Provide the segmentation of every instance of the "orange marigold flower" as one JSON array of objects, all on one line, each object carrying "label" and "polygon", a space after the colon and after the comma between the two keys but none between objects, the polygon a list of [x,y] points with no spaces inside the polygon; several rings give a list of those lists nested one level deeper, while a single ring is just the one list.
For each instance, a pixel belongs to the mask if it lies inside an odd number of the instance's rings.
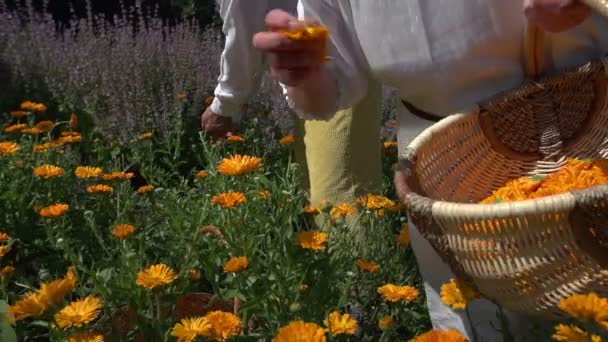
[{"label": "orange marigold flower", "polygon": [[592,334],[590,339],[589,334],[581,329],[573,325],[558,324],[555,328],[555,332],[552,338],[557,341],[576,342],[589,342],[587,341],[596,342],[602,342],[603,340],[599,335]]},{"label": "orange marigold flower", "polygon": [[439,342],[437,341],[446,342],[469,342],[469,340],[457,330],[450,330],[446,331],[438,330],[433,330],[418,336],[411,340],[411,342]]},{"label": "orange marigold flower", "polygon": [[303,232],[299,232],[296,237],[296,241],[302,248],[316,251],[320,251],[325,250],[329,237],[328,233],[317,231],[305,231]]},{"label": "orange marigold flower", "polygon": [[173,269],[168,266],[164,264],[156,264],[158,265],[153,265],[144,270],[140,271],[137,278],[137,285],[141,286],[148,289],[152,289],[161,286],[167,285],[173,282],[177,278],[177,274]]},{"label": "orange marigold flower", "polygon": [[227,141],[234,143],[241,143],[245,141],[246,140],[242,137],[237,135],[232,135],[228,137],[227,136]]},{"label": "orange marigold flower", "polygon": [[449,283],[442,285],[441,290],[441,298],[444,304],[451,306],[455,310],[464,310],[468,304],[470,302],[480,297],[479,293],[474,290],[461,281],[457,279],[451,279]]},{"label": "orange marigold flower", "polygon": [[145,132],[141,134],[140,133],[139,139],[142,140],[148,140],[153,138],[153,132]]},{"label": "orange marigold flower", "polygon": [[361,259],[356,261],[356,264],[361,270],[366,271],[372,273],[377,273],[379,270],[379,265],[373,262],[368,261]]},{"label": "orange marigold flower", "polygon": [[242,155],[238,154],[224,159],[219,165],[218,170],[222,175],[237,176],[253,172],[259,169],[262,165],[262,159],[257,157]]},{"label": "orange marigold flower", "polygon": [[0,242],[5,242],[10,240],[10,236],[6,233],[2,232],[0,234]]},{"label": "orange marigold flower", "polygon": [[74,113],[73,112],[70,116],[70,125],[71,129],[76,130],[80,129],[79,128],[79,121],[78,116]]},{"label": "orange marigold flower", "polygon": [[68,342],[104,342],[104,338],[102,334],[96,332],[90,331],[85,331],[87,332],[82,332],[69,338]]},{"label": "orange marigold flower", "polygon": [[18,110],[14,111],[11,111],[10,115],[16,118],[20,118],[23,117],[27,115],[27,112],[22,110]]},{"label": "orange marigold flower", "polygon": [[358,213],[357,208],[349,204],[345,203],[344,203],[333,207],[330,212],[330,215],[335,218],[344,218],[346,217]]},{"label": "orange marigold flower", "polygon": [[178,339],[178,342],[193,342],[199,337],[208,336],[211,332],[212,327],[210,321],[205,317],[193,317],[183,319],[173,327],[172,331],[172,335]]},{"label": "orange marigold flower", "polygon": [[396,202],[384,196],[371,194],[366,195],[361,197],[357,199],[356,203],[361,206],[368,209],[372,210],[376,210],[387,209],[393,211],[398,211],[399,207]]},{"label": "orange marigold flower", "polygon": [[7,133],[10,133],[19,132],[27,127],[27,125],[23,123],[19,123],[21,124],[14,124],[7,127],[3,130]]},{"label": "orange marigold flower", "polygon": [[202,277],[201,272],[198,270],[191,270],[189,273],[189,277],[191,281],[199,281]]},{"label": "orange marigold flower", "polygon": [[[68,135],[62,136],[56,141],[59,143],[63,144],[80,143],[82,140],[82,138],[80,134],[76,134],[78,135]],[[63,132],[61,133],[65,133],[67,132]]]},{"label": "orange marigold flower", "polygon": [[2,278],[4,283],[6,284],[9,279],[14,275],[16,271],[15,267],[11,265],[7,265],[0,270],[0,275]]},{"label": "orange marigold flower", "polygon": [[134,225],[130,224],[122,224],[115,226],[112,231],[112,234],[116,237],[120,239],[124,239],[128,237],[136,232],[136,228]]},{"label": "orange marigold flower", "polygon": [[51,218],[56,218],[64,215],[68,211],[69,207],[69,205],[64,203],[60,203],[45,207],[40,210],[40,214],[42,217]]},{"label": "orange marigold flower", "polygon": [[39,122],[33,127],[43,132],[46,132],[51,130],[55,125],[56,124],[52,121],[48,120],[44,120]]},{"label": "orange marigold flower", "polygon": [[201,179],[203,179],[209,176],[208,172],[204,170],[200,170],[202,171],[198,171],[196,175],[196,178]]},{"label": "orange marigold flower", "polygon": [[297,341],[310,342],[325,342],[327,341],[325,329],[322,328],[314,323],[309,323],[302,321],[293,321],[286,326],[281,328],[275,338],[275,342],[293,342]]},{"label": "orange marigold flower", "polygon": [[21,133],[26,134],[36,135],[44,133],[45,132],[41,129],[37,127],[32,127],[28,128],[25,128],[21,130]]},{"label": "orange marigold flower", "polygon": [[27,294],[24,298],[18,301],[13,305],[9,309],[9,313],[12,317],[12,321],[18,321],[23,320],[29,318],[35,318],[40,316],[46,311],[47,307],[46,301],[37,293],[32,292]]},{"label": "orange marigold flower", "polygon": [[268,191],[266,190],[262,190],[264,191],[258,191],[257,193],[259,197],[265,200],[269,199],[271,197],[271,193]]},{"label": "orange marigold flower", "polygon": [[75,301],[67,306],[55,315],[55,320],[59,328],[64,329],[68,329],[74,327],[81,327],[95,320],[99,315],[103,306],[101,299],[91,296],[90,296],[83,299]]},{"label": "orange marigold flower", "polygon": [[23,103],[22,101],[20,108],[27,111],[38,112],[46,112],[47,108],[43,103],[38,103],[30,101],[24,101]]},{"label": "orange marigold flower", "polygon": [[381,330],[385,330],[389,329],[394,326],[395,322],[393,318],[390,316],[386,316],[384,317],[378,321],[378,325]]},{"label": "orange marigold flower", "polygon": [[17,143],[10,141],[3,141],[5,142],[0,142],[0,155],[13,155],[20,151],[21,147]]},{"label": "orange marigold flower", "polygon": [[608,329],[608,299],[597,295],[596,293],[591,293],[587,294],[574,294],[560,302],[559,307],[562,311],[579,320],[586,321],[591,321],[596,323],[606,329]]},{"label": "orange marigold flower", "polygon": [[242,271],[248,268],[249,264],[249,260],[246,256],[243,256],[239,257],[234,257],[229,260],[224,266],[224,272],[228,272],[233,273]]},{"label": "orange marigold flower", "polygon": [[353,335],[356,333],[358,326],[357,320],[353,318],[350,314],[340,314],[339,312],[333,311],[329,316],[324,322],[325,326],[328,327],[333,337],[341,334],[348,335]]},{"label": "orange marigold flower", "polygon": [[401,286],[389,283],[382,286],[377,289],[377,292],[383,296],[387,300],[391,302],[396,302],[401,301],[410,302],[418,298],[420,294],[418,290],[414,287],[406,285],[407,286]]},{"label": "orange marigold flower", "polygon": [[34,173],[36,177],[44,178],[46,179],[56,177],[60,177],[65,175],[65,170],[60,167],[55,165],[45,164],[39,166],[35,168]]},{"label": "orange marigold flower", "polygon": [[0,257],[3,257],[10,252],[12,248],[11,247],[10,245],[4,245],[0,246]]},{"label": "orange marigold flower", "polygon": [[242,334],[242,323],[241,319],[232,313],[220,311],[212,311],[203,317],[211,324],[211,329],[206,333],[201,335],[218,341],[226,341],[233,337]]},{"label": "orange marigold flower", "polygon": [[297,138],[293,135],[288,135],[280,139],[280,144],[285,145],[291,145],[295,143],[296,139]]},{"label": "orange marigold flower", "polygon": [[222,193],[212,197],[212,204],[220,205],[224,208],[231,208],[239,206],[246,202],[247,198],[246,198],[245,194],[238,192],[229,192],[227,193]]},{"label": "orange marigold flower", "polygon": [[385,141],[383,144],[384,149],[387,150],[393,150],[393,152],[396,148],[397,150],[398,144],[396,141]]},{"label": "orange marigold flower", "polygon": [[304,211],[306,214],[313,215],[317,215],[321,212],[319,208],[310,206],[306,206],[304,209]]},{"label": "orange marigold flower", "polygon": [[409,226],[409,225],[406,224],[402,229],[399,234],[398,239],[399,244],[406,247],[410,245],[411,241]]},{"label": "orange marigold flower", "polygon": [[33,151],[36,152],[42,153],[46,152],[51,149],[63,146],[63,143],[62,143],[58,141],[53,141],[45,143],[39,144],[38,144],[33,147]]},{"label": "orange marigold flower", "polygon": [[150,185],[144,185],[146,186],[142,186],[137,189],[137,192],[141,194],[142,193],[148,193],[153,191],[154,190],[154,186]]},{"label": "orange marigold flower", "polygon": [[215,98],[212,96],[210,96],[206,98],[205,101],[206,105],[209,106],[212,104]]},{"label": "orange marigold flower", "polygon": [[176,98],[179,100],[183,100],[187,98],[187,93],[178,93],[177,95],[176,93]]},{"label": "orange marigold flower", "polygon": [[113,188],[110,186],[103,184],[96,184],[88,187],[87,188],[87,192],[90,193],[109,193],[113,192]]},{"label": "orange marigold flower", "polygon": [[84,166],[78,166],[75,171],[75,175],[79,178],[83,179],[100,177],[103,173],[103,169],[98,167]]},{"label": "orange marigold flower", "polygon": [[134,173],[128,172],[129,173],[123,172],[111,172],[113,173],[105,174],[103,175],[103,179],[108,181],[117,180],[125,180],[130,179],[134,177]]}]

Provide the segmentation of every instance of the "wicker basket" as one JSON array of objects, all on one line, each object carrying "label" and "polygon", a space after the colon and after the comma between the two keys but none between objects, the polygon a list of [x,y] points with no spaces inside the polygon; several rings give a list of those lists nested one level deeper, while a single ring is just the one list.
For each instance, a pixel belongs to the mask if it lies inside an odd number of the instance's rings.
[{"label": "wicker basket", "polygon": [[[552,173],[564,166],[567,158],[608,159],[608,60],[599,60],[550,78],[533,77],[520,88],[496,97],[473,112],[450,116],[424,131],[400,157],[400,165],[409,175],[408,184],[412,191],[406,195],[405,201],[412,222],[459,278],[477,289],[484,297],[512,311],[552,318],[561,316],[558,306],[560,300],[574,293],[596,292],[608,296],[608,186],[600,186],[536,200],[490,205],[475,204],[509,181],[522,176]],[[531,76],[537,76],[542,67],[544,45],[542,32],[529,26],[526,41],[526,66]],[[586,0],[605,16],[608,12],[606,1]]]}]

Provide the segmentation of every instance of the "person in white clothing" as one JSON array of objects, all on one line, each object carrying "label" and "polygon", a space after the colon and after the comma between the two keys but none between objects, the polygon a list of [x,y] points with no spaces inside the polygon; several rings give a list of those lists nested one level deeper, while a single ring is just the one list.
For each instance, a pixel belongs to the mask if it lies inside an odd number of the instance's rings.
[{"label": "person in white clothing", "polygon": [[[525,78],[523,58],[523,40],[527,19],[552,34],[547,35],[548,62],[554,71],[581,65],[588,61],[603,57],[608,51],[608,21],[592,14],[589,8],[575,0],[326,0],[302,0],[303,6],[298,19],[282,11],[271,11],[266,18],[267,30],[254,35],[254,45],[268,55],[273,74],[284,86],[287,98],[296,112],[306,119],[328,119],[337,110],[350,106],[364,96],[370,78],[396,88],[405,104],[400,108],[399,147],[402,151],[416,135],[431,123],[428,117],[444,117],[452,113],[466,110],[498,93],[519,86]],[[471,324],[475,327],[483,341],[501,341],[504,333],[498,333],[497,307],[486,301],[479,301],[471,305],[471,322],[462,313],[453,311],[439,300],[440,286],[454,277],[450,269],[423,238],[414,226],[410,226],[413,247],[423,277],[432,324],[437,330],[457,329],[472,339]],[[329,62],[318,59],[322,48],[292,40],[277,31],[302,28],[304,19],[317,21],[331,30]],[[510,316],[512,332],[518,340],[527,341],[531,320]],[[401,197],[408,191],[404,174],[396,172],[395,184]]]}]

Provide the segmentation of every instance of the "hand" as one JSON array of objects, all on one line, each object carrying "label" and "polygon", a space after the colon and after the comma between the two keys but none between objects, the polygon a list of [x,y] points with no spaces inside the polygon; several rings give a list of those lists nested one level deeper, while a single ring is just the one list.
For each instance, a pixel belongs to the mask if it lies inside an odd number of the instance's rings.
[{"label": "hand", "polygon": [[396,191],[401,203],[405,203],[405,199],[408,194],[412,192],[408,182],[410,175],[408,170],[404,170],[396,163],[393,168],[395,172],[394,177],[394,184]]},{"label": "hand", "polygon": [[289,38],[279,31],[292,31],[297,30],[305,25],[313,25],[317,23],[314,20],[298,21],[298,19],[281,10],[272,10],[266,17],[266,24],[269,31],[257,33],[254,37],[253,42],[254,46],[261,51],[266,53],[273,77],[282,83],[288,86],[297,86],[312,76],[320,70],[325,56],[326,50],[323,44],[313,44],[309,41],[297,41]]},{"label": "hand", "polygon": [[524,0],[524,12],[528,19],[542,29],[548,32],[560,32],[568,30],[580,24],[591,15],[591,10],[588,6],[577,0]]},{"label": "hand", "polygon": [[220,139],[234,132],[234,126],[231,118],[218,115],[218,114],[213,112],[209,106],[201,116],[201,125],[203,130],[214,140]]}]

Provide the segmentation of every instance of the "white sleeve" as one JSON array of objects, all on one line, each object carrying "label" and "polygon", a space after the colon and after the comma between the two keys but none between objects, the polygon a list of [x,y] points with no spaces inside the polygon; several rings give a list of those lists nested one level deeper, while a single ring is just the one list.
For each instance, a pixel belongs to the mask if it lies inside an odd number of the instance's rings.
[{"label": "white sleeve", "polygon": [[[361,47],[353,24],[351,2],[356,0],[299,0],[298,7],[298,13],[299,19],[314,18],[331,31],[329,52],[332,59],[326,64],[337,85],[335,111],[350,108],[363,99],[367,92],[369,73],[369,65]],[[330,119],[336,112],[329,113],[304,113],[298,110],[297,105],[288,99],[289,103],[296,112],[305,119],[312,118],[317,119],[321,118]]]},{"label": "white sleeve", "polygon": [[264,30],[265,16],[268,10],[268,0],[218,0],[220,15],[223,20],[222,30],[226,37],[224,50],[221,56],[220,67],[220,74],[215,92],[215,98],[210,108],[217,114],[230,117],[237,122],[242,118],[242,105],[246,104],[257,84],[263,71],[263,55],[253,47],[252,40],[254,34]]}]

